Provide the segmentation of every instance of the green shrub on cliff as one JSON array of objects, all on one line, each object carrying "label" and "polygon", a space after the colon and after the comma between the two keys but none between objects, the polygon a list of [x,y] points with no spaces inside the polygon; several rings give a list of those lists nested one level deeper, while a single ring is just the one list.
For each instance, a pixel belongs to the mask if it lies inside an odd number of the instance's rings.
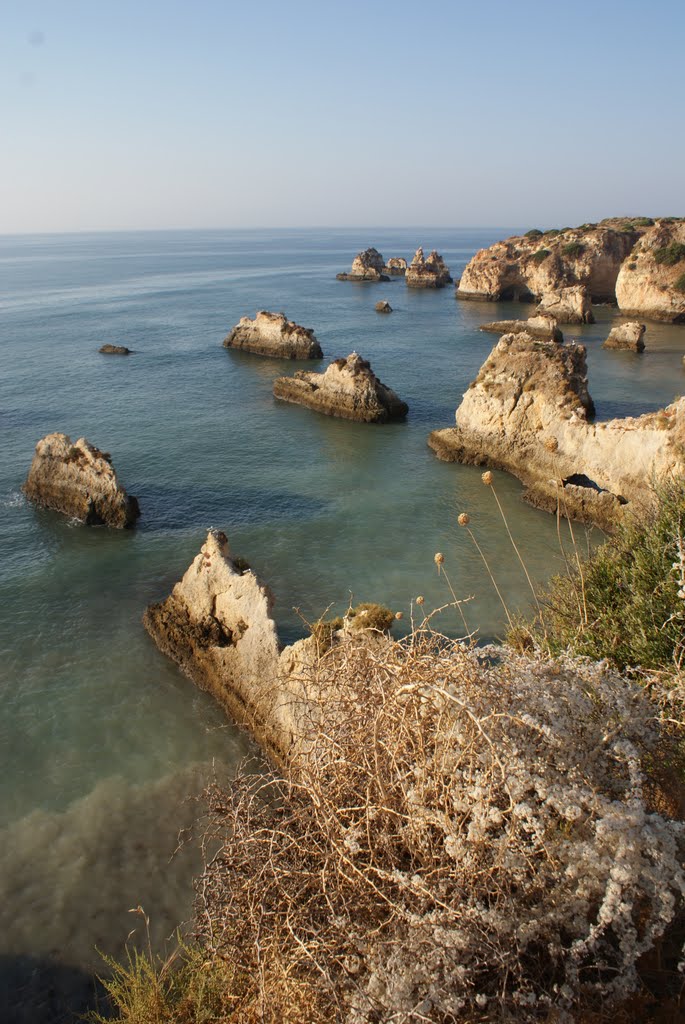
[{"label": "green shrub on cliff", "polygon": [[679,276],[674,283],[673,287],[680,292],[685,293],[685,273]]},{"label": "green shrub on cliff", "polygon": [[544,248],[535,252],[531,257],[532,261],[538,264],[542,263],[550,254],[550,250]]},{"label": "green shrub on cliff", "polygon": [[563,246],[561,251],[563,255],[572,258],[576,258],[582,254],[585,248],[583,244],[578,241],[574,241]]},{"label": "green shrub on cliff", "polygon": [[669,668],[680,662],[685,652],[685,483],[678,480],[659,490],[656,510],[635,513],[625,518],[614,535],[573,572],[555,576],[541,602],[544,609],[544,639],[539,631],[537,637],[552,653],[565,650],[594,659],[608,659],[621,669],[640,667],[651,670]]},{"label": "green shrub on cliff", "polygon": [[525,233],[524,237],[533,240],[537,239],[543,236],[543,232],[539,229],[531,229]]},{"label": "green shrub on cliff", "polygon": [[685,258],[685,244],[673,242],[666,246],[656,249],[653,254],[655,262],[660,265],[671,266],[675,265]]}]

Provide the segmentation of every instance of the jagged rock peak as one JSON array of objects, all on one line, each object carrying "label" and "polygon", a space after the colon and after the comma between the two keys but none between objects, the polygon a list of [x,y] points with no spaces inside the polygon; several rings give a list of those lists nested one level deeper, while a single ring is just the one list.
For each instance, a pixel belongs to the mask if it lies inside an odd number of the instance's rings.
[{"label": "jagged rock peak", "polygon": [[258,311],[254,320],[244,316],[223,341],[224,347],[245,351],[274,358],[299,359],[320,359],[323,354],[319,343],[314,334],[313,329],[303,327],[287,319],[286,314],[264,311]]},{"label": "jagged rock peak", "polygon": [[28,475],[22,489],[28,498],[38,504],[73,517],[89,525],[105,525],[116,528],[132,527],[140,514],[137,498],[128,495],[119,484],[109,454],[101,451],[84,438],[80,438],[73,444],[68,436],[62,433],[51,433],[38,441]]},{"label": "jagged rock peak", "polygon": [[496,344],[456,411],[456,427],[434,432],[428,442],[440,458],[508,470],[526,484],[526,499],[540,507],[602,526],[611,529],[627,503],[646,500],[652,482],[670,474],[682,475],[685,434],[685,397],[657,413],[597,423],[589,422],[594,410],[587,388],[585,347],[541,341],[524,335],[506,335]]},{"label": "jagged rock peak", "polygon": [[417,288],[440,288],[453,281],[449,269],[440,255],[435,250],[431,251],[428,257],[424,257],[423,248],[419,246],[406,272],[405,279],[408,287]]},{"label": "jagged rock peak", "polygon": [[273,392],[277,398],[305,406],[332,416],[363,422],[384,422],[405,417],[409,408],[394,392],[380,381],[372,371],[369,363],[354,351],[346,358],[337,359],[322,373],[299,371],[292,377],[282,377],[275,380]]}]

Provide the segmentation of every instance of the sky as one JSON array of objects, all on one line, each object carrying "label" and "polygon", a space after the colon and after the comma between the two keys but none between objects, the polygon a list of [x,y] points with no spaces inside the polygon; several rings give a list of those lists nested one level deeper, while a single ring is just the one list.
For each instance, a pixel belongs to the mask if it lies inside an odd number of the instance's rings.
[{"label": "sky", "polygon": [[0,234],[71,231],[328,226],[567,226],[617,215],[685,215],[685,80],[682,75],[685,16],[684,0],[578,0],[566,2],[527,0],[339,2],[300,0],[182,0],[0,0]]}]

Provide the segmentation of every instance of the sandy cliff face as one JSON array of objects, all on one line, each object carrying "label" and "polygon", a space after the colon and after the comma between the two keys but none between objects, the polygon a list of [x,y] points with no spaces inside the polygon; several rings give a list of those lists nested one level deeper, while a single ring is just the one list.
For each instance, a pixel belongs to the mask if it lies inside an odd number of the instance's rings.
[{"label": "sandy cliff face", "polygon": [[558,500],[563,514],[611,528],[624,505],[646,498],[653,479],[685,471],[681,454],[685,440],[685,397],[658,413],[592,424],[593,405],[587,389],[585,348],[576,344],[561,345],[520,335],[505,335],[491,353],[457,409],[455,428],[434,432],[428,442],[439,457],[448,460],[489,466],[510,471],[527,485],[527,501],[554,511]]},{"label": "sandy cliff face", "polygon": [[67,434],[53,433],[46,436],[37,443],[34,457],[23,489],[27,497],[38,504],[69,515],[89,525],[105,525],[116,528],[132,527],[140,513],[137,499],[120,486],[109,455],[102,452],[84,438],[80,438],[73,445]]},{"label": "sandy cliff face", "polygon": [[275,358],[300,359],[315,359],[322,358],[323,353],[312,329],[306,328],[288,320],[284,313],[274,313],[266,311],[258,311],[254,320],[244,316],[223,341],[224,347],[237,349]]},{"label": "sandy cliff face", "polygon": [[661,223],[644,235],[621,268],[616,283],[616,297],[620,310],[628,315],[646,316],[652,319],[685,324],[685,221],[679,221],[674,223]]},{"label": "sandy cliff face", "polygon": [[409,408],[396,394],[376,377],[369,364],[356,353],[351,353],[347,358],[335,360],[322,374],[300,371],[292,377],[281,377],[275,381],[273,391],[276,398],[306,406],[332,416],[363,422],[382,422],[405,417]]}]

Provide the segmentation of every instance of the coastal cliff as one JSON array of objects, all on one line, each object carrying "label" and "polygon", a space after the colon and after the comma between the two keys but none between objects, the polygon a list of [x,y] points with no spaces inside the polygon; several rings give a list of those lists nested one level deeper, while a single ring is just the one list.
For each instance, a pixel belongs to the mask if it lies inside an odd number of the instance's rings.
[{"label": "coastal cliff", "polygon": [[[560,322],[591,322],[588,315],[591,303],[616,303],[625,314],[679,322],[685,318],[685,247],[685,221],[668,218],[655,222],[649,218],[612,218],[599,223],[543,232],[535,229],[521,236],[512,236],[478,252],[465,268],[456,292],[457,298],[468,300],[515,300],[540,302],[540,312],[552,312]],[[578,290],[569,305],[570,288]]]},{"label": "coastal cliff", "polygon": [[685,323],[685,222],[681,220],[672,222],[662,222],[643,236],[621,268],[616,283],[616,297],[620,310],[626,314],[675,323]]},{"label": "coastal cliff", "polygon": [[388,387],[381,382],[372,371],[369,363],[354,352],[345,359],[337,359],[322,373],[299,371],[294,376],[276,378],[273,389],[274,396],[282,400],[306,406],[316,411],[337,417],[362,422],[384,422],[405,417],[409,407]]},{"label": "coastal cliff", "polygon": [[137,498],[129,495],[119,483],[108,453],[104,453],[82,437],[73,444],[68,436],[62,433],[52,433],[41,439],[37,444],[27,478],[22,489],[31,501],[73,517],[89,525],[104,525],[116,528],[131,528],[140,514]]},{"label": "coastal cliff", "polygon": [[225,347],[277,358],[296,359],[320,359],[324,355],[312,329],[303,327],[287,319],[284,313],[274,313],[266,311],[258,311],[254,320],[244,316],[223,341]]},{"label": "coastal cliff", "polygon": [[505,469],[526,484],[526,501],[553,512],[559,507],[564,515],[611,529],[627,504],[645,499],[653,481],[685,471],[682,453],[685,442],[685,397],[656,413],[592,424],[594,409],[587,387],[586,355],[584,346],[543,341],[524,334],[502,336],[465,394],[456,414],[456,427],[432,432],[428,443],[440,459]]}]

